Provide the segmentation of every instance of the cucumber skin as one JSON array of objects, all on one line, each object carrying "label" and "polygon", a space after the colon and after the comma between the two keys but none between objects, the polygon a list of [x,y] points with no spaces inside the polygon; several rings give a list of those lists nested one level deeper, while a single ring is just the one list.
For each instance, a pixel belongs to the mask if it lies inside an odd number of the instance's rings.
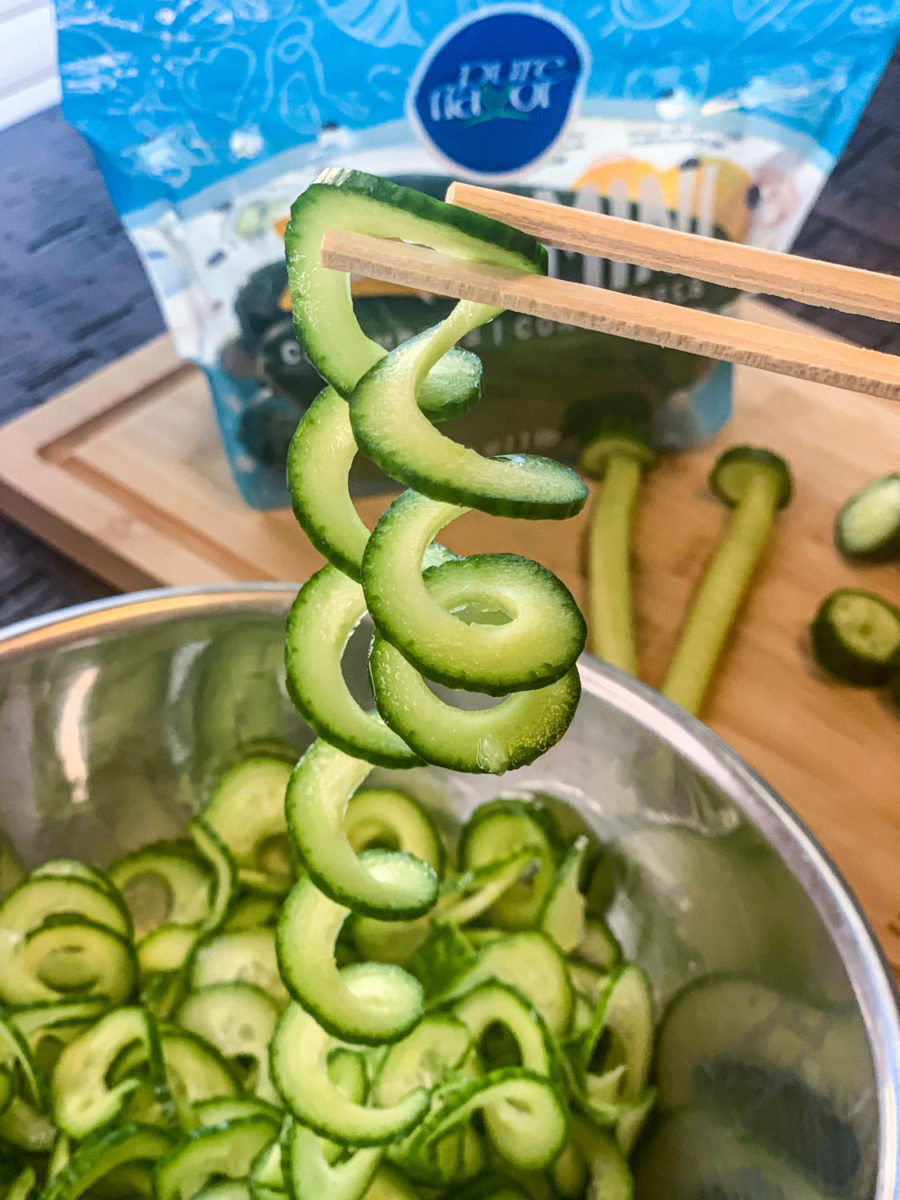
[{"label": "cucumber skin", "polygon": [[[835,597],[845,592],[856,591],[869,596],[859,589],[840,589],[826,597],[819,609],[810,628],[812,647],[816,661],[821,668],[841,681],[857,687],[879,687],[889,683],[900,668],[900,651],[890,660],[865,659],[853,651],[848,649],[836,631],[829,615],[830,606]],[[880,597],[872,598],[892,609],[891,605]],[[900,623],[900,611],[894,610]]]}]

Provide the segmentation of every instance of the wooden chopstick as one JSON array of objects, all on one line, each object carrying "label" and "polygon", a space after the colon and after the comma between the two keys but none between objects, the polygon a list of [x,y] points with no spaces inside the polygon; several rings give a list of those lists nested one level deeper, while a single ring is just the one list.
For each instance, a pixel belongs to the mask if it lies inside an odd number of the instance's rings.
[{"label": "wooden chopstick", "polygon": [[695,278],[741,290],[776,295],[809,304],[891,321],[900,321],[900,277],[815,260],[642,223],[454,181],[447,190],[447,201],[514,226],[552,246]]},{"label": "wooden chopstick", "polygon": [[893,400],[900,400],[900,357],[802,333],[785,331],[715,313],[709,313],[602,288],[450,258],[425,247],[381,239],[344,230],[327,229],[322,242],[321,261],[324,266],[444,296],[462,298],[560,322],[849,389]]}]

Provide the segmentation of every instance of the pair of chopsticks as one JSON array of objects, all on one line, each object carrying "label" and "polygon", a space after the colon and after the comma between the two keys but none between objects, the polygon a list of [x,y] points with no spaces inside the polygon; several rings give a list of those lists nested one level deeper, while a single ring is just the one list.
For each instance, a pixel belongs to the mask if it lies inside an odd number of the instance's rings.
[{"label": "pair of chopsticks", "polygon": [[[447,297],[466,299],[568,324],[900,401],[900,357],[830,340],[589,285],[451,258],[427,248],[332,228],[323,235],[321,261],[324,266]],[[900,277],[832,264],[641,223],[457,182],[448,188],[447,201],[514,226],[553,247],[616,260],[744,290],[767,293],[813,305],[893,321],[900,321]]]}]

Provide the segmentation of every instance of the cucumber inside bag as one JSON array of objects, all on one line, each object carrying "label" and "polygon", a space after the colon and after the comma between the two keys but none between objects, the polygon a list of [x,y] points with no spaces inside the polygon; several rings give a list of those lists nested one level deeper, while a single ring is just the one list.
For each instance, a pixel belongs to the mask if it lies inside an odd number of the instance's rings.
[{"label": "cucumber inside bag", "polygon": [[[492,0],[461,10],[457,0],[349,2],[229,4],[222,0],[135,10],[131,0],[106,0],[95,27],[86,28],[80,0],[56,0],[64,113],[92,142],[113,200],[150,276],[179,352],[205,370],[235,483],[248,504],[263,508],[287,505],[283,463],[298,418],[322,388],[313,359],[295,338],[286,291],[283,233],[291,200],[328,167],[351,166],[442,199],[452,178],[466,179],[656,224],[786,250],[840,153],[900,31],[897,5],[835,5],[833,0],[789,0],[716,4],[703,0],[550,0],[538,7]],[[644,394],[654,407],[656,442],[683,447],[704,439],[727,421],[731,400],[730,367],[509,312],[469,334],[464,344],[484,361],[483,404],[454,432],[484,455],[525,452],[572,460],[577,446],[564,432],[571,405],[623,392]],[[734,295],[720,287],[552,250],[549,274],[707,308],[726,309]],[[352,286],[357,315],[367,336],[387,351],[446,317],[451,303],[359,280]],[[354,494],[387,486],[376,467],[359,457],[350,474]]]}]

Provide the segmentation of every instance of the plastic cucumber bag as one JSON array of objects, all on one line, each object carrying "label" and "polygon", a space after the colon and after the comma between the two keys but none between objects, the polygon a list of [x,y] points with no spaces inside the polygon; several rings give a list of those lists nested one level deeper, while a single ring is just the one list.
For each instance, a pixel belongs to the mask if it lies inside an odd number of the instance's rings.
[{"label": "plastic cucumber bag", "polygon": [[[57,0],[64,112],[93,144],[112,197],[142,257],[180,352],[204,368],[235,481],[247,503],[261,508],[287,504],[283,462],[296,421],[320,389],[320,380],[294,337],[289,316],[282,236],[290,201],[327,166],[350,166],[442,197],[450,178],[468,179],[630,218],[781,249],[788,247],[842,148],[900,33],[900,10],[889,0],[572,0],[551,0],[539,6],[488,0],[475,6],[452,0],[321,0],[299,7],[286,0],[198,0],[141,8],[126,0],[103,0],[86,23],[80,0]],[[689,446],[715,432],[731,413],[731,371],[726,365],[509,313],[469,336],[485,367],[485,400],[458,435],[486,455],[525,451],[573,460],[575,443],[566,433],[566,413],[575,402],[625,391],[650,399],[660,446]],[[723,288],[552,250],[550,273],[720,311],[734,298]],[[388,350],[446,316],[448,304],[360,279],[354,283],[361,323]],[[382,488],[384,478],[360,456],[351,481],[356,491]]]}]

